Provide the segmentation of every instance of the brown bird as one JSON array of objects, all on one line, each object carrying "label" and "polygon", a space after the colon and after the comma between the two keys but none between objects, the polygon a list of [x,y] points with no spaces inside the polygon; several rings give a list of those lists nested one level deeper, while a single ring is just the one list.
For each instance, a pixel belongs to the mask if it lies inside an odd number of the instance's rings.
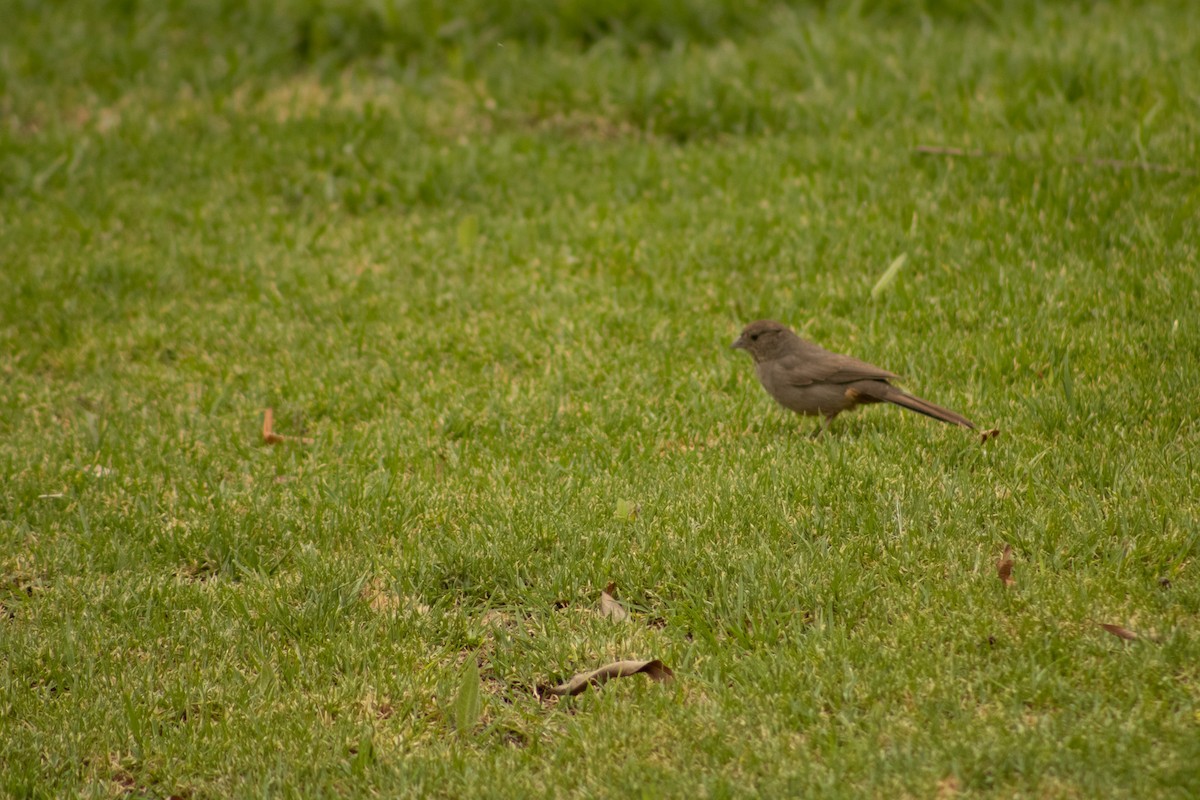
[{"label": "brown bird", "polygon": [[731,347],[748,351],[754,360],[758,378],[769,394],[784,407],[807,416],[823,416],[824,420],[813,436],[819,436],[838,414],[864,404],[888,402],[945,422],[975,430],[975,425],[961,415],[904,392],[888,383],[898,375],[851,357],[834,353],[801,338],[783,324],[769,320],[760,320],[747,325]]}]

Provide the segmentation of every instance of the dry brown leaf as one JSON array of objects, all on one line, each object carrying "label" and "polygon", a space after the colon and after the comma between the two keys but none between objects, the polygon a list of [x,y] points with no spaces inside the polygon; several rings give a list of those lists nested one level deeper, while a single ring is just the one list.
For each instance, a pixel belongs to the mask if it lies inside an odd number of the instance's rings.
[{"label": "dry brown leaf", "polygon": [[592,671],[578,674],[566,682],[557,686],[543,688],[544,693],[556,696],[576,696],[593,684],[600,685],[612,678],[626,677],[643,673],[656,682],[673,681],[674,675],[671,669],[657,659],[645,661],[621,661],[612,663]]},{"label": "dry brown leaf", "polygon": [[1133,641],[1139,639],[1139,634],[1114,624],[1101,623],[1102,628],[1111,634],[1126,641]]},{"label": "dry brown leaf", "polygon": [[494,628],[508,629],[517,625],[517,615],[511,611],[498,609],[489,609],[480,617],[480,622],[484,625]]},{"label": "dry brown leaf", "polygon": [[361,597],[373,611],[382,614],[393,614],[403,611],[413,614],[426,615],[430,610],[429,606],[412,597],[399,595],[390,589],[385,581],[379,578],[374,578],[363,586],[360,592]]},{"label": "dry brown leaf", "polygon": [[1012,549],[1010,544],[1006,544],[1002,555],[997,564],[997,574],[1002,583],[1006,586],[1013,585],[1015,582],[1011,575],[1014,564],[1012,557]]},{"label": "dry brown leaf", "polygon": [[960,783],[954,775],[949,775],[937,783],[937,792],[936,797],[940,800],[947,800],[956,797],[960,794]]},{"label": "dry brown leaf", "polygon": [[389,613],[397,611],[402,605],[401,599],[387,587],[383,580],[375,578],[362,587],[360,594],[372,610],[379,613]]},{"label": "dry brown leaf", "polygon": [[263,441],[268,444],[277,444],[291,441],[306,444],[312,444],[315,440],[309,437],[287,436],[275,433],[273,430],[273,408],[266,408],[264,414],[262,434]]},{"label": "dry brown leaf", "polygon": [[996,438],[1000,435],[1000,431],[998,428],[994,428],[981,432],[981,443],[986,443],[990,439]]},{"label": "dry brown leaf", "polygon": [[629,620],[630,616],[626,609],[615,599],[616,583],[610,582],[602,592],[600,600],[600,609],[601,615],[606,617],[615,622],[620,622]]}]

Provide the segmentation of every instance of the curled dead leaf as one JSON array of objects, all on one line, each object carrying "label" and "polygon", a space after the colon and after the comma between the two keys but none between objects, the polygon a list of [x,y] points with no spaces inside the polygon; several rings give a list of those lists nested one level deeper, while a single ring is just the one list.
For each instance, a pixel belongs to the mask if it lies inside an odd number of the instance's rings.
[{"label": "curled dead leaf", "polygon": [[1006,544],[1003,552],[997,563],[997,573],[1000,580],[1006,587],[1015,583],[1011,575],[1014,564],[1012,557],[1012,549],[1010,544]]},{"label": "curled dead leaf", "polygon": [[1126,641],[1133,641],[1140,638],[1138,634],[1115,624],[1101,623],[1102,628],[1111,634]]},{"label": "curled dead leaf", "polygon": [[545,694],[557,696],[574,696],[584,692],[591,684],[600,685],[612,678],[625,677],[645,673],[652,681],[661,682],[673,680],[674,675],[671,669],[658,659],[643,661],[628,660],[611,663],[593,671],[577,674],[568,681],[557,686],[542,688]]},{"label": "curled dead leaf", "polygon": [[611,581],[602,592],[600,600],[600,611],[601,615],[610,619],[615,622],[620,622],[629,620],[630,616],[628,612],[615,598],[616,584]]},{"label": "curled dead leaf", "polygon": [[271,444],[277,444],[291,441],[303,444],[312,444],[315,440],[309,437],[287,436],[275,433],[273,430],[273,408],[267,408],[264,412],[264,419],[263,423],[262,436],[264,443]]},{"label": "curled dead leaf", "polygon": [[981,443],[986,443],[990,439],[996,438],[1000,435],[1000,431],[998,428],[994,428],[981,432]]}]

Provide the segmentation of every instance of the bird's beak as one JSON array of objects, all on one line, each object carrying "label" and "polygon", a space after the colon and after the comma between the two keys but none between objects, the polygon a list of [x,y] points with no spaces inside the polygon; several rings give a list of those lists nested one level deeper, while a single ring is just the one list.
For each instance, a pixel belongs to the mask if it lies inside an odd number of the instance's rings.
[{"label": "bird's beak", "polygon": [[731,344],[731,349],[748,349],[745,340],[745,336],[741,336]]}]

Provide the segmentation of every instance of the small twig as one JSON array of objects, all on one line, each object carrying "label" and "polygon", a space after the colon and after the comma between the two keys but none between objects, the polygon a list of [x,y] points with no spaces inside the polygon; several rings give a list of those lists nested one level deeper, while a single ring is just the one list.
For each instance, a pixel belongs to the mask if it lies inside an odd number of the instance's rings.
[{"label": "small twig", "polygon": [[921,145],[914,148],[915,153],[927,155],[940,155],[950,157],[985,158],[1005,158],[1005,154],[979,150],[966,150],[959,148]]},{"label": "small twig", "polygon": [[1071,160],[1075,162],[1091,166],[1106,167],[1118,170],[1127,169],[1140,169],[1144,171],[1186,175],[1197,175],[1197,170],[1162,163],[1142,161],[1128,161],[1112,159],[1090,159],[1080,156]]},{"label": "small twig", "polygon": [[[1150,172],[1185,175],[1193,175],[1200,174],[1197,170],[1174,165],[1155,162],[1089,158],[1084,156],[1077,156],[1070,159],[1071,163],[1095,167],[1103,167],[1116,170],[1137,169]],[[921,145],[914,148],[912,152],[923,155],[933,155],[954,158],[972,158],[1009,159],[1023,161],[1032,161],[1034,157],[1015,154],[981,150],[967,150],[961,148]]]}]

